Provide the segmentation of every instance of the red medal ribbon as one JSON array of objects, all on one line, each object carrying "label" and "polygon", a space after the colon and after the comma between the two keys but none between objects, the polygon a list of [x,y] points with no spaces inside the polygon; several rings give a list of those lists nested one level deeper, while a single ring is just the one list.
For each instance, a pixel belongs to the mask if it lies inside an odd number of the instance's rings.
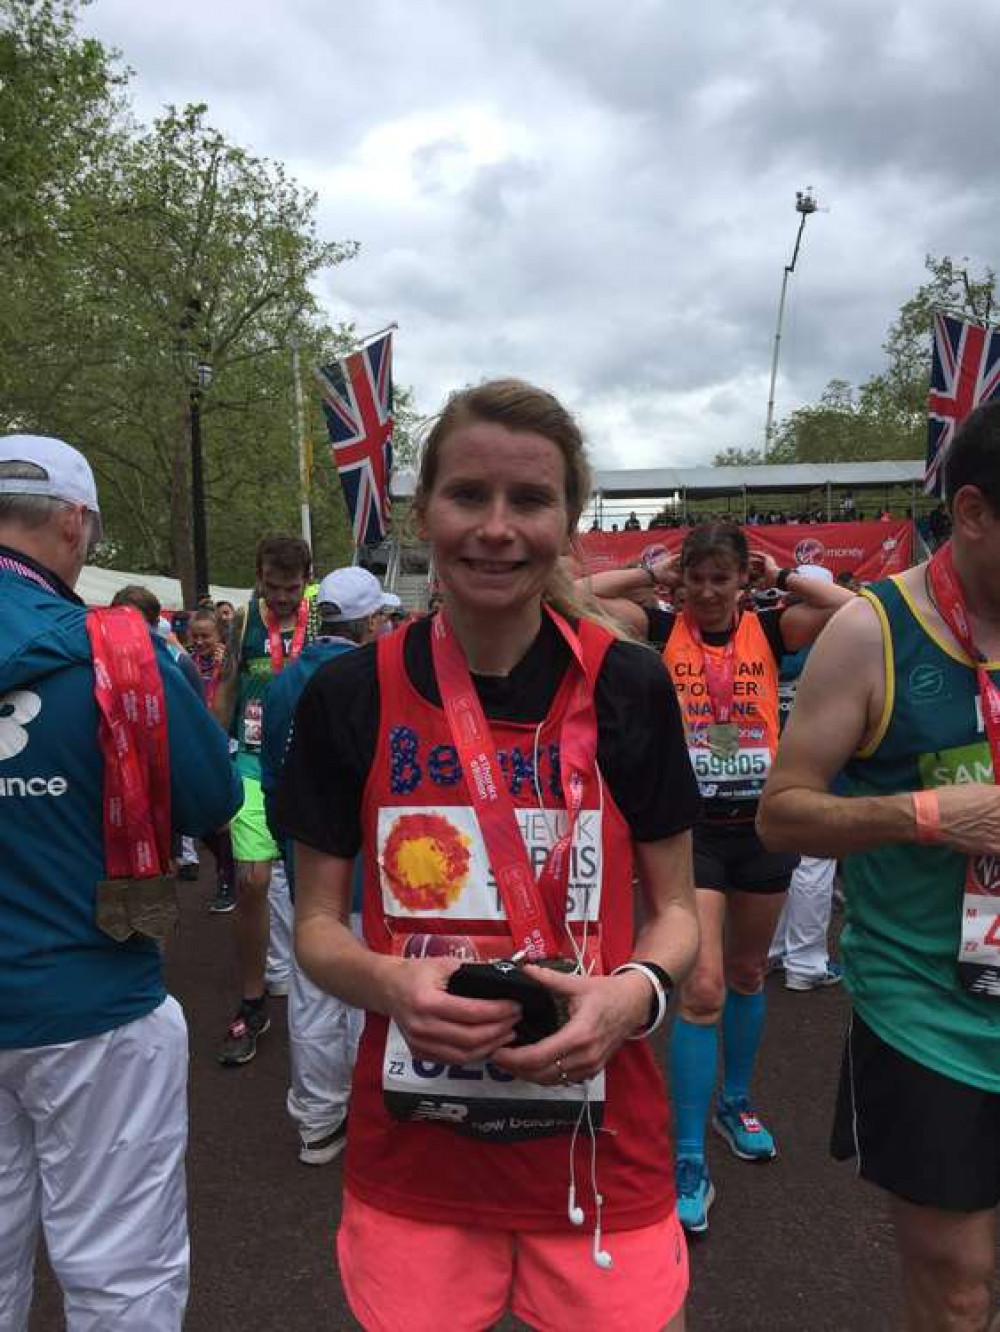
[{"label": "red medal ribbon", "polygon": [[725,724],[730,721],[734,698],[736,635],[739,623],[738,615],[734,617],[733,634],[724,647],[721,663],[706,652],[702,631],[690,614],[685,610],[684,618],[689,634],[701,652],[705,682],[710,701],[714,723]]},{"label": "red medal ribbon", "polygon": [[269,607],[267,624],[270,655],[273,675],[279,674],[287,661],[294,661],[301,652],[305,641],[309,611],[307,599],[303,597],[298,607],[291,646],[286,658],[278,616]]},{"label": "red medal ribbon", "polygon": [[104,833],[107,877],[147,879],[168,873],[170,860],[170,773],[164,690],[148,628],[140,613],[130,606],[89,611],[85,621],[94,661],[95,697],[100,715],[98,741],[104,761]]},{"label": "red medal ribbon", "polygon": [[927,570],[928,581],[938,612],[959,645],[975,664],[984,721],[993,765],[994,783],[1000,782],[1000,688],[992,679],[985,665],[985,658],[973,642],[964,595],[955,568],[950,540],[939,548],[930,561]]},{"label": "red medal ribbon", "polygon": [[490,730],[469,672],[465,656],[446,617],[440,611],[433,620],[431,636],[433,664],[451,734],[516,947],[533,960],[560,956],[574,829],[583,805],[586,781],[596,768],[597,724],[592,684],[587,675],[579,639],[564,619],[550,607],[544,607],[570,649],[575,660],[575,678],[560,732],[560,773],[567,810],[567,829],[550,851],[536,882],[516,817],[514,803],[504,780]]}]

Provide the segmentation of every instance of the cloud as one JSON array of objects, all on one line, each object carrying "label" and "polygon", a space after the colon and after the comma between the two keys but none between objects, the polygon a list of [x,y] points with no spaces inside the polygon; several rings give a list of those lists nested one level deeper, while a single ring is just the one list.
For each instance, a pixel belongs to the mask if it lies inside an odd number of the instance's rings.
[{"label": "cloud", "polygon": [[165,101],[207,100],[214,123],[258,153],[280,158],[318,195],[323,233],[361,241],[361,255],[322,278],[318,290],[333,319],[353,319],[362,330],[399,320],[396,375],[414,388],[419,411],[433,412],[452,387],[495,374],[519,373],[551,387],[581,414],[601,465],[704,462],[721,448],[759,443],[763,428],[779,291],[796,236],[795,191],[811,184],[828,211],[810,217],[788,293],[777,398],[778,416],[816,398],[831,377],[859,381],[882,367],[882,340],[900,305],[922,281],[925,253],[967,255],[980,266],[993,255],[997,188],[991,170],[1000,136],[991,64],[1000,36],[1000,10],[987,0],[951,0],[947,24],[930,0],[873,5],[863,0],[807,8],[788,0],[739,7],[726,0],[679,6],[636,0],[613,11],[593,0],[467,5],[457,0],[376,0],[348,11],[312,0],[297,0],[279,9],[257,0],[151,7],[124,0],[97,0],[84,22],[132,63],[137,108],[147,118]]}]

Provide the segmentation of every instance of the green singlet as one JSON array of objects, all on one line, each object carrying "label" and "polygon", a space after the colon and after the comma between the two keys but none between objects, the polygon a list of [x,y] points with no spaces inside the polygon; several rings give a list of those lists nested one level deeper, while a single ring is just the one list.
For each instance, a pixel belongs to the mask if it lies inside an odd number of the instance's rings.
[{"label": "green singlet", "polygon": [[[948,1077],[989,1091],[1000,1092],[1000,1001],[969,995],[959,984],[957,970],[966,857],[948,849],[909,843],[878,848],[846,857],[847,923],[842,940],[846,982],[858,1014],[882,1039],[908,1057]],[[844,773],[851,796],[880,796],[959,783],[993,782],[992,765],[982,718],[975,669],[955,643],[938,635],[916,611],[898,578],[871,585],[865,593],[879,612],[887,645],[887,684],[885,713],[873,746],[852,758]],[[989,663],[990,674],[1000,680],[1000,664]]]},{"label": "green singlet", "polygon": [[[254,594],[247,608],[247,622],[237,666],[239,690],[234,716],[234,735],[238,744],[236,766],[241,775],[260,780],[261,731],[265,696],[273,675],[267,627],[262,618],[260,600]],[[287,656],[291,635],[291,631],[282,631],[283,648]],[[307,628],[306,641],[310,641],[313,635]]]}]

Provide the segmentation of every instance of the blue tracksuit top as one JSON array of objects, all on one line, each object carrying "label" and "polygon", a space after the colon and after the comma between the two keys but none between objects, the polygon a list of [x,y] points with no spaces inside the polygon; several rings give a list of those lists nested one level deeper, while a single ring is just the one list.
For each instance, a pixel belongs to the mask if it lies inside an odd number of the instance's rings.
[{"label": "blue tracksuit top", "polygon": [[[277,788],[293,724],[295,709],[307,683],[322,665],[356,646],[352,641],[340,638],[319,638],[306,645],[297,659],[271,681],[265,701],[262,732],[261,769],[261,782],[268,814],[271,800]],[[283,846],[286,872],[291,893],[294,899],[294,872],[292,848],[271,824],[272,835]],[[361,912],[361,857],[355,861],[352,911]]]},{"label": "blue tracksuit top", "polygon": [[[12,570],[0,569],[0,1049],[18,1049],[69,1042],[106,1032],[151,1012],[165,997],[159,948],[153,941],[136,938],[118,944],[95,925],[95,886],[106,877],[103,829],[103,759],[98,743],[98,712],[93,693],[93,670],[83,604],[51,575],[52,590]],[[226,737],[162,647],[156,651],[164,686],[170,751],[172,824],[175,831],[196,835],[223,826],[239,806],[243,791],[229,761]]]}]

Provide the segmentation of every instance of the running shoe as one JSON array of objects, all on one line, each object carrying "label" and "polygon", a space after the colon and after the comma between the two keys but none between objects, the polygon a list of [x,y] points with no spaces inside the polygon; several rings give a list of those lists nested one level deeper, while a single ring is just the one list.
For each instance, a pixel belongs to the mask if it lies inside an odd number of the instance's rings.
[{"label": "running shoe", "polygon": [[720,1096],[712,1122],[713,1127],[726,1141],[734,1154],[741,1159],[751,1161],[770,1160],[778,1154],[773,1136],[763,1125],[745,1097],[730,1101]]},{"label": "running shoe", "polygon": [[216,891],[208,903],[209,912],[218,914],[231,912],[235,909],[236,903],[235,894],[224,881],[218,880],[216,887]]},{"label": "running shoe", "polygon": [[703,1160],[696,1158],[678,1157],[675,1164],[676,1202],[677,1216],[685,1231],[696,1234],[704,1233],[708,1228],[708,1213],[715,1199],[715,1192]]},{"label": "running shoe", "polygon": [[320,1136],[306,1137],[304,1134],[300,1135],[300,1146],[298,1159],[305,1164],[318,1166],[330,1163],[343,1151],[347,1140],[347,1122],[345,1118],[334,1132]]},{"label": "running shoe", "polygon": [[794,991],[803,992],[840,985],[843,979],[843,969],[840,964],[828,961],[825,971],[816,976],[801,976],[786,972],[785,983],[785,988]]},{"label": "running shoe", "polygon": [[265,1004],[253,1006],[243,1004],[229,1027],[217,1057],[221,1064],[229,1066],[241,1065],[249,1062],[255,1057],[258,1038],[269,1029],[270,1023]]}]

